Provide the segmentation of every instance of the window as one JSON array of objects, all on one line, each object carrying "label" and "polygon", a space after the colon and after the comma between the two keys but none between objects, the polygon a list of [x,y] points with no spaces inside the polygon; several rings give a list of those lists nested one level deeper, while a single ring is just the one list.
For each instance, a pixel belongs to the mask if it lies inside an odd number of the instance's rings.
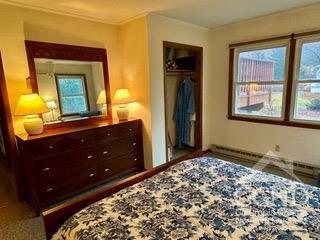
[{"label": "window", "polygon": [[297,48],[297,64],[295,76],[294,81],[294,91],[295,89],[294,104],[293,119],[297,121],[314,122],[320,122],[320,36],[318,39],[306,40],[302,40],[298,41]]},{"label": "window", "polygon": [[300,127],[315,128],[320,129],[320,31],[315,32],[302,33],[268,39],[230,45],[229,92],[228,118],[234,120],[257,122]]},{"label": "window", "polygon": [[65,116],[68,115],[76,115],[82,112],[89,110],[87,97],[86,84],[85,75],[66,75],[56,74],[56,79],[59,98],[59,103],[61,114]]},{"label": "window", "polygon": [[285,88],[287,73],[286,61],[287,55],[287,43],[286,43],[276,45],[242,49],[238,49],[235,56],[236,62],[236,74],[234,84],[234,105],[233,110],[235,115],[241,115],[271,118],[283,118],[283,102],[284,98],[283,96]]}]

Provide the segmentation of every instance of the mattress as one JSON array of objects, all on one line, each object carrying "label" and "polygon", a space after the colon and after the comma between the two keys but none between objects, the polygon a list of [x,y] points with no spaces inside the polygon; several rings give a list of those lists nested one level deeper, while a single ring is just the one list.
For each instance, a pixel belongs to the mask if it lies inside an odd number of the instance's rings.
[{"label": "mattress", "polygon": [[202,157],[179,163],[156,175],[89,206],[74,215],[65,222],[54,236],[52,240],[89,240],[112,239],[155,239],[199,239],[203,240],[224,239],[276,239],[280,240],[295,239],[320,239],[320,189],[315,187],[296,182],[214,158]]}]

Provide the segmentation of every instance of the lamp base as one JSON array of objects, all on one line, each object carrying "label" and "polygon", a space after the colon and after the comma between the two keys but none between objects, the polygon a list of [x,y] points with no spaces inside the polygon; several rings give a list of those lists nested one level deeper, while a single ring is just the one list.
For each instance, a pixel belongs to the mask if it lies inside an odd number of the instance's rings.
[{"label": "lamp base", "polygon": [[107,104],[103,104],[101,108],[101,114],[103,115],[107,115]]},{"label": "lamp base", "polygon": [[29,135],[34,135],[41,134],[43,131],[43,120],[37,115],[27,115],[23,123],[26,131]]},{"label": "lamp base", "polygon": [[119,120],[122,121],[128,120],[129,114],[129,107],[128,109],[127,105],[121,104],[123,105],[119,105],[117,109],[117,115]]}]

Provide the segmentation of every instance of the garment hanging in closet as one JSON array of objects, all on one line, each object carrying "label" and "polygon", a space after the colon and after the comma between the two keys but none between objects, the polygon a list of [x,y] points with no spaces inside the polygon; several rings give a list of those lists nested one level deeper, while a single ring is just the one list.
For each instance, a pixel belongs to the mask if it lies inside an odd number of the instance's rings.
[{"label": "garment hanging in closet", "polygon": [[181,84],[179,88],[176,103],[175,110],[173,118],[177,123],[177,147],[182,147],[185,145],[189,145],[190,141],[191,120],[191,116],[195,113],[195,105],[194,86],[194,82],[190,79],[185,79]]}]

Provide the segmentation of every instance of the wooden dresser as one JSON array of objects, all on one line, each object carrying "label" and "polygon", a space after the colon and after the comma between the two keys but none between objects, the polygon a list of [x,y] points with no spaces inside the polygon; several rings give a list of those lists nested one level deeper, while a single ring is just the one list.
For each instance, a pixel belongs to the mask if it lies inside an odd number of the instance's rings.
[{"label": "wooden dresser", "polygon": [[47,130],[42,134],[34,136],[22,135],[16,135],[18,146],[20,159],[24,169],[23,176],[26,181],[27,195],[28,199],[34,207],[37,213],[42,209],[61,200],[85,190],[130,172],[144,169],[141,120],[130,120],[123,122],[107,122],[69,128],[63,128]]}]

